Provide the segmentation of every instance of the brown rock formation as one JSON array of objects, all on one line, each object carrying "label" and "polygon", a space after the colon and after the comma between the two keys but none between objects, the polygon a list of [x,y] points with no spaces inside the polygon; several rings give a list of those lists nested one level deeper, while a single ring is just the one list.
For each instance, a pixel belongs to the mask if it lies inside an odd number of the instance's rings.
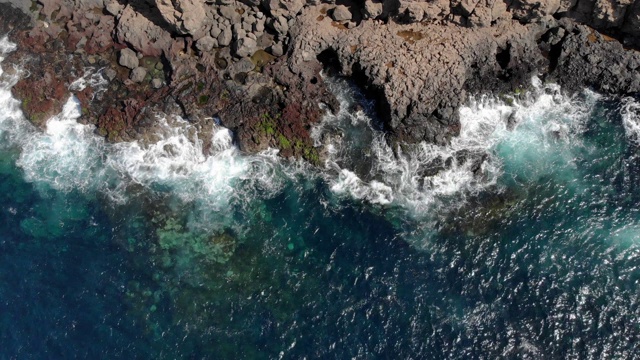
[{"label": "brown rock formation", "polygon": [[327,18],[320,19],[317,15],[323,13],[323,5],[308,8],[300,16],[301,21],[292,29],[293,47],[290,62],[294,71],[298,71],[317,58],[329,54],[335,57],[343,74],[357,77],[375,94],[378,101],[381,115],[385,117],[390,129],[403,140],[413,141],[422,140],[444,143],[449,136],[457,133],[455,109],[468,99],[469,92],[508,89],[527,82],[531,73],[546,63],[534,39],[545,29],[536,25],[526,26],[511,22],[485,28],[471,29],[450,24],[438,25],[427,23],[414,24],[382,23],[375,21],[367,21],[352,29],[339,28]]},{"label": "brown rock formation", "polygon": [[[0,0],[0,29],[19,43],[19,51],[11,56],[31,74],[15,85],[14,94],[23,101],[25,112],[36,124],[57,112],[72,91],[83,103],[84,121],[96,124],[98,132],[113,141],[148,139],[157,112],[179,115],[207,129],[215,116],[235,132],[240,148],[253,153],[269,146],[280,148],[284,156],[301,156],[316,162],[319,152],[310,145],[309,128],[322,117],[321,102],[336,110],[337,102],[328,91],[319,73],[328,63],[338,68],[342,75],[353,77],[378,103],[379,113],[395,141],[426,141],[443,143],[460,130],[456,109],[473,93],[510,91],[528,84],[531,74],[547,74],[572,90],[591,85],[602,91],[624,93],[640,91],[637,53],[622,47],[640,45],[640,0],[512,0],[436,0],[432,1],[378,0],[339,3],[296,0],[243,1],[147,0],[39,0],[31,13],[31,3],[21,0]],[[105,89],[70,90],[69,85],[89,68],[98,69],[111,81]],[[612,36],[605,36],[575,21],[583,22]],[[29,12],[29,17],[16,15],[16,7]]]}]

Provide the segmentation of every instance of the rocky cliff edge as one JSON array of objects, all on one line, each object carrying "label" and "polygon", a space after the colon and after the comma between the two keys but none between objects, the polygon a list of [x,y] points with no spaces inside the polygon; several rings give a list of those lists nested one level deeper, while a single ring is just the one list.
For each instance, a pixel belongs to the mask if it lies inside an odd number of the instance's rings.
[{"label": "rocky cliff edge", "polygon": [[251,153],[270,147],[279,148],[284,156],[302,157],[317,163],[321,154],[309,138],[309,130],[327,111],[337,111],[339,104],[324,83],[321,71],[327,68],[354,79],[377,104],[391,141],[445,143],[460,130],[456,109],[474,93],[508,93],[527,86],[533,73],[561,83],[569,92],[588,86],[604,92],[629,93],[640,92],[640,54],[635,50],[640,44],[640,1],[576,0],[533,1],[529,0],[344,1],[330,2],[294,0],[103,0],[0,0],[0,30],[20,45],[8,61],[18,62],[27,74],[13,89],[29,119],[37,125],[59,111],[71,92],[81,101],[84,121],[95,124],[98,133],[113,141],[137,140],[153,141],[157,133],[158,114],[180,115],[195,125],[203,135],[219,122],[234,131],[240,148]]}]

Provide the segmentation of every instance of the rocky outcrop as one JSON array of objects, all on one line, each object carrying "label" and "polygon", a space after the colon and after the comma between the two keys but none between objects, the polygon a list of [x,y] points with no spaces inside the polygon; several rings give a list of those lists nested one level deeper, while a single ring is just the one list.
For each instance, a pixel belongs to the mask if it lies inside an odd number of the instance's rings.
[{"label": "rocky outcrop", "polygon": [[[242,150],[256,152],[271,147],[281,148],[281,155],[301,157],[317,163],[318,155],[309,136],[310,125],[319,120],[325,111],[319,105],[319,101],[338,106],[321,79],[317,64],[307,67],[304,77],[315,77],[314,83],[303,86],[297,82],[302,74],[290,72],[284,60],[265,69],[276,57],[267,51],[283,56],[285,36],[280,37],[266,26],[268,17],[259,10],[231,1],[223,5],[197,9],[195,3],[165,3],[165,9],[150,2],[109,2],[92,10],[63,1],[43,0],[37,10],[39,19],[25,15],[14,7],[0,4],[0,28],[19,44],[18,50],[7,59],[21,66],[29,76],[23,77],[13,89],[14,95],[21,100],[26,114],[37,126],[59,111],[71,93],[81,101],[84,122],[96,124],[98,133],[111,141],[139,140],[143,142],[154,141],[157,114],[179,115],[190,121],[200,129],[205,149],[210,145],[207,132],[212,130],[216,118],[235,132]],[[86,86],[71,85],[74,80],[90,74],[92,81],[84,81]],[[196,11],[205,15],[199,18],[188,17],[189,12]],[[285,8],[278,13],[289,15]],[[171,11],[167,10],[168,5],[176,7]]]},{"label": "rocky outcrop", "polygon": [[391,18],[402,22],[411,23],[427,21],[437,22],[448,21],[467,27],[487,27],[492,26],[504,20],[516,20],[522,23],[529,23],[538,22],[549,16],[571,19],[590,26],[597,30],[606,32],[617,37],[627,45],[640,45],[639,39],[640,29],[638,25],[640,21],[640,3],[636,0],[517,0],[510,1],[498,0],[447,0],[425,1],[399,0],[384,0],[380,2],[370,0],[366,0],[363,10],[365,17],[387,20]]},{"label": "rocky outcrop", "polygon": [[503,23],[498,26],[473,29],[461,27],[456,25],[382,23],[374,21],[363,22],[357,27],[349,29],[335,25],[330,18],[318,16],[324,11],[322,6],[308,7],[300,16],[301,21],[292,29],[293,47],[290,62],[295,72],[318,58],[334,57],[343,75],[356,77],[377,99],[381,115],[399,140],[410,141],[426,140],[432,142],[443,143],[458,131],[456,110],[471,94],[489,91],[508,91],[529,81],[531,73],[544,66],[547,61],[538,49],[536,39],[547,29],[540,25],[522,25],[518,23]]},{"label": "rocky outcrop", "polygon": [[158,57],[162,55],[164,50],[170,48],[173,43],[172,35],[161,27],[158,23],[162,24],[161,19],[157,13],[153,11],[154,7],[146,6],[142,5],[135,8],[131,5],[126,5],[120,14],[115,17],[117,21],[117,25],[115,29],[115,36],[119,44],[125,44],[145,56]]},{"label": "rocky outcrop", "polygon": [[564,21],[558,29],[562,29],[562,38],[556,40],[555,50],[559,54],[554,61],[553,78],[567,90],[575,91],[587,86],[591,87],[603,92],[612,93],[633,93],[640,92],[640,51],[625,51],[619,42],[588,27]]},{"label": "rocky outcrop", "polygon": [[204,25],[208,18],[207,10],[203,2],[198,0],[156,0],[155,5],[164,19],[179,33],[184,35],[189,34],[196,34],[206,32]]},{"label": "rocky outcrop", "polygon": [[[302,157],[317,163],[320,152],[312,146],[308,131],[322,116],[325,110],[336,111],[338,103],[326,87],[319,72],[329,66],[359,83],[377,102],[379,115],[383,119],[392,141],[445,143],[460,130],[456,110],[472,94],[509,92],[528,85],[532,73],[551,77],[571,91],[588,85],[606,92],[626,93],[638,91],[638,53],[624,48],[640,45],[640,0],[430,0],[373,0],[341,2],[310,0],[231,0],[207,1],[185,0],[37,0],[33,8],[23,0],[0,0],[0,29],[19,43],[19,51],[11,56],[33,75],[24,78],[14,87],[14,94],[23,101],[24,112],[37,124],[58,111],[71,92],[81,100],[85,121],[96,124],[98,133],[113,141],[134,140],[151,141],[156,112],[179,115],[206,130],[212,127],[214,117],[235,133],[239,146],[249,153],[276,146],[284,156]],[[79,89],[69,84],[89,70],[97,71],[110,82]],[[16,17],[16,7],[31,15]]]}]

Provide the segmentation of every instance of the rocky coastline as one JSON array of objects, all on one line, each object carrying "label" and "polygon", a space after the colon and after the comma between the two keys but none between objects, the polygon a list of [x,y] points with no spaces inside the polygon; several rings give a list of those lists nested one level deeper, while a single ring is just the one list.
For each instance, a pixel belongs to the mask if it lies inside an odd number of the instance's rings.
[{"label": "rocky coastline", "polygon": [[[640,0],[576,0],[542,1],[520,0],[351,1],[285,0],[0,0],[0,31],[19,46],[6,62],[19,64],[26,74],[12,89],[28,118],[37,126],[59,112],[71,92],[81,101],[83,120],[96,126],[96,132],[110,141],[155,141],[158,114],[181,115],[205,134],[218,122],[234,132],[239,149],[252,154],[270,147],[279,148],[281,156],[301,158],[319,165],[323,153],[310,139],[310,129],[328,111],[338,111],[340,105],[323,80],[321,70],[330,68],[341,75],[353,78],[375,102],[390,142],[429,142],[444,144],[460,130],[457,108],[475,94],[516,92],[528,85],[532,74],[560,83],[568,92],[588,86],[605,93],[628,94],[640,91]],[[81,77],[85,84],[72,83]]]}]

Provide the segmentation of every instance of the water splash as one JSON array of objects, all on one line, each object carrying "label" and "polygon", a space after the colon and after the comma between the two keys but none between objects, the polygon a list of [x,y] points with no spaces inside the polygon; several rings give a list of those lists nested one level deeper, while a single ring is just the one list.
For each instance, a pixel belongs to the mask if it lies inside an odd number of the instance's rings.
[{"label": "water splash", "polygon": [[[591,109],[599,97],[588,90],[578,98],[562,94],[558,85],[544,84],[537,78],[532,78],[532,91],[520,96],[500,98],[486,96],[471,99],[468,105],[460,109],[461,133],[445,146],[423,143],[392,148],[366,111],[352,111],[356,102],[364,102],[345,81],[328,80],[341,103],[341,112],[334,116],[329,114],[311,133],[316,143],[328,146],[326,167],[331,175],[326,178],[335,193],[383,205],[395,205],[409,209],[412,215],[419,217],[433,213],[443,207],[451,208],[464,203],[465,198],[496,184],[504,171],[504,156],[543,172],[545,168],[537,161],[531,162],[532,158],[543,159],[556,151],[550,142],[572,142],[581,131]],[[505,154],[507,148],[511,148],[511,154]],[[565,161],[572,155],[565,153]],[[363,160],[369,165],[361,167]]]},{"label": "water splash", "polygon": [[81,116],[79,102],[73,95],[67,101],[60,114],[48,120],[45,131],[17,135],[21,140],[22,152],[16,164],[23,169],[27,181],[46,183],[56,190],[69,191],[76,189],[82,191],[95,190],[99,183],[98,179],[104,177],[100,173],[104,171],[100,163],[101,155],[98,150],[104,146],[104,142],[101,138],[93,137],[93,127],[79,124],[76,120]]},{"label": "water splash", "polygon": [[103,74],[104,68],[97,69],[93,67],[85,67],[83,76],[82,76],[72,82],[68,87],[70,91],[82,91],[89,87],[92,89],[92,100],[97,96],[99,96],[106,91],[109,84],[108,80],[104,78]]},{"label": "water splash", "polygon": [[622,99],[621,113],[624,127],[627,137],[633,142],[640,145],[640,103],[635,99],[631,97],[627,97]]},{"label": "water splash", "polygon": [[[35,184],[41,190],[53,189],[65,192],[95,193],[99,192],[107,195],[116,203],[125,203],[132,186],[141,186],[151,192],[170,194],[185,202],[200,202],[200,206],[213,212],[224,210],[234,202],[241,203],[248,197],[273,195],[282,185],[281,177],[284,172],[276,170],[280,161],[272,150],[253,156],[241,156],[232,141],[232,135],[229,130],[215,125],[211,134],[211,148],[207,156],[203,150],[203,141],[190,123],[178,117],[157,116],[157,142],[150,144],[132,142],[113,144],[96,135],[94,126],[80,124],[81,110],[78,100],[73,96],[68,99],[61,113],[47,120],[44,131],[38,131],[25,118],[20,109],[20,103],[11,96],[10,89],[20,77],[20,70],[9,75],[4,73],[0,90],[0,133],[4,139],[3,146],[16,148],[20,153],[17,164],[23,171],[26,180]],[[71,84],[70,89],[81,90],[88,86],[95,87],[93,92],[98,91],[106,84],[100,73],[87,68],[85,74]],[[15,46],[5,38],[0,43],[0,49],[4,53],[15,50]]]},{"label": "water splash", "polygon": [[[435,356],[462,358],[486,357],[633,358],[637,353],[638,270],[640,266],[637,161],[624,146],[610,148],[606,154],[592,152],[589,136],[604,136],[605,144],[624,142],[620,130],[592,124],[590,135],[586,120],[597,97],[588,91],[577,98],[563,96],[557,87],[534,82],[534,92],[509,99],[477,98],[461,110],[462,134],[445,147],[422,144],[391,150],[366,111],[349,111],[328,119],[313,133],[320,144],[328,144],[329,161],[322,176],[334,193],[389,208],[413,208],[414,216],[463,200],[465,196],[497,185],[531,192],[490,217],[485,208],[454,224],[455,228],[470,226],[463,221],[476,217],[488,228],[484,231],[441,234],[419,251],[406,248],[393,228],[400,217],[390,211],[379,217],[367,210],[325,211],[323,187],[307,188],[292,187],[246,216],[265,219],[252,229],[254,250],[229,258],[237,245],[226,232],[216,238],[185,229],[181,218],[154,222],[158,244],[167,251],[149,263],[146,253],[132,246],[130,254],[144,258],[136,275],[124,295],[120,287],[106,294],[91,284],[89,290],[69,292],[69,275],[59,279],[60,295],[100,296],[99,316],[106,309],[129,308],[117,302],[124,298],[142,308],[133,321],[153,325],[139,337],[179,357],[203,344],[212,345],[200,354],[218,353],[225,346],[261,354],[284,353],[283,357],[300,358],[308,354],[308,347],[294,345],[316,343],[320,356],[340,358],[391,352],[403,358]],[[0,147],[15,147],[23,171],[38,187],[59,189],[58,205],[41,207],[42,214],[18,223],[23,232],[74,254],[59,258],[72,263],[83,259],[82,246],[68,246],[76,241],[108,238],[113,234],[101,228],[70,239],[60,224],[67,217],[78,219],[76,229],[86,229],[92,201],[76,214],[62,216],[49,209],[70,209],[69,192],[106,192],[119,201],[135,187],[199,204],[198,209],[213,209],[208,220],[216,222],[233,208],[281,193],[286,179],[315,176],[304,164],[280,161],[274,149],[251,157],[237,153],[227,129],[215,128],[211,155],[203,155],[202,142],[189,123],[179,118],[160,117],[159,142],[109,144],[93,134],[93,127],[76,123],[79,115],[76,99],[70,98],[63,112],[50,120],[45,131],[36,131],[20,112],[19,104],[4,86],[0,91]],[[43,323],[34,313],[51,311],[50,301],[37,305],[48,287],[25,285],[39,269],[59,271],[65,267],[47,252],[41,257],[15,263],[16,272],[15,303],[27,304],[8,314],[27,314],[19,329]],[[198,269],[198,255],[214,257],[210,261],[234,269],[220,272]],[[42,339],[50,338],[61,322],[59,312],[43,326]],[[105,257],[102,248],[79,264],[78,274],[86,273],[90,260]],[[136,227],[136,220],[120,214],[121,227]],[[138,229],[117,234],[124,239],[144,236]],[[87,329],[104,319],[87,316]],[[123,270],[119,267],[99,271],[109,276]],[[198,217],[186,226],[207,224]],[[93,336],[88,347],[102,349],[104,338],[96,348]],[[116,321],[112,333],[122,331],[121,321]],[[123,344],[130,344],[129,332],[123,332]],[[75,348],[69,338],[60,337],[61,342]],[[16,80],[5,73],[3,85]],[[78,312],[73,299],[70,320]],[[22,346],[31,333],[18,337]],[[35,295],[23,297],[25,287]],[[20,244],[20,254],[31,248]],[[7,264],[14,255],[5,251]],[[155,268],[167,267],[160,275]]]},{"label": "water splash", "polygon": [[[341,103],[341,110],[336,116],[329,113],[311,133],[316,146],[323,146],[327,160],[321,175],[335,195],[383,206],[404,209],[413,217],[422,219],[436,213],[461,206],[467,198],[497,184],[505,172],[514,179],[520,174],[544,176],[553,163],[572,163],[576,143],[598,95],[587,91],[577,97],[565,96],[557,85],[545,84],[534,77],[531,91],[522,95],[499,98],[487,96],[471,99],[468,105],[460,109],[461,131],[447,146],[423,143],[391,147],[371,114],[372,105],[344,81],[328,80]],[[274,196],[288,182],[300,176],[313,179],[318,173],[300,162],[287,162],[278,158],[274,149],[255,155],[241,155],[233,144],[230,131],[216,125],[212,134],[212,154],[205,154],[199,134],[190,123],[178,117],[157,117],[159,141],[152,144],[128,143],[110,144],[94,134],[94,127],[77,123],[80,113],[77,100],[70,98],[62,113],[49,120],[44,133],[34,131],[21,114],[7,87],[2,87],[2,107],[10,110],[10,116],[5,113],[0,130],[22,148],[18,164],[29,181],[46,184],[58,190],[102,191],[118,202],[126,201],[127,188],[133,184],[158,192],[171,193],[184,202],[198,202],[218,211],[233,203],[240,204],[247,199]],[[86,69],[85,74],[70,85],[74,90],[89,86],[104,87],[105,81],[97,70]],[[5,40],[0,48],[10,50],[16,48]],[[364,104],[364,108],[355,110],[356,104]]]}]

